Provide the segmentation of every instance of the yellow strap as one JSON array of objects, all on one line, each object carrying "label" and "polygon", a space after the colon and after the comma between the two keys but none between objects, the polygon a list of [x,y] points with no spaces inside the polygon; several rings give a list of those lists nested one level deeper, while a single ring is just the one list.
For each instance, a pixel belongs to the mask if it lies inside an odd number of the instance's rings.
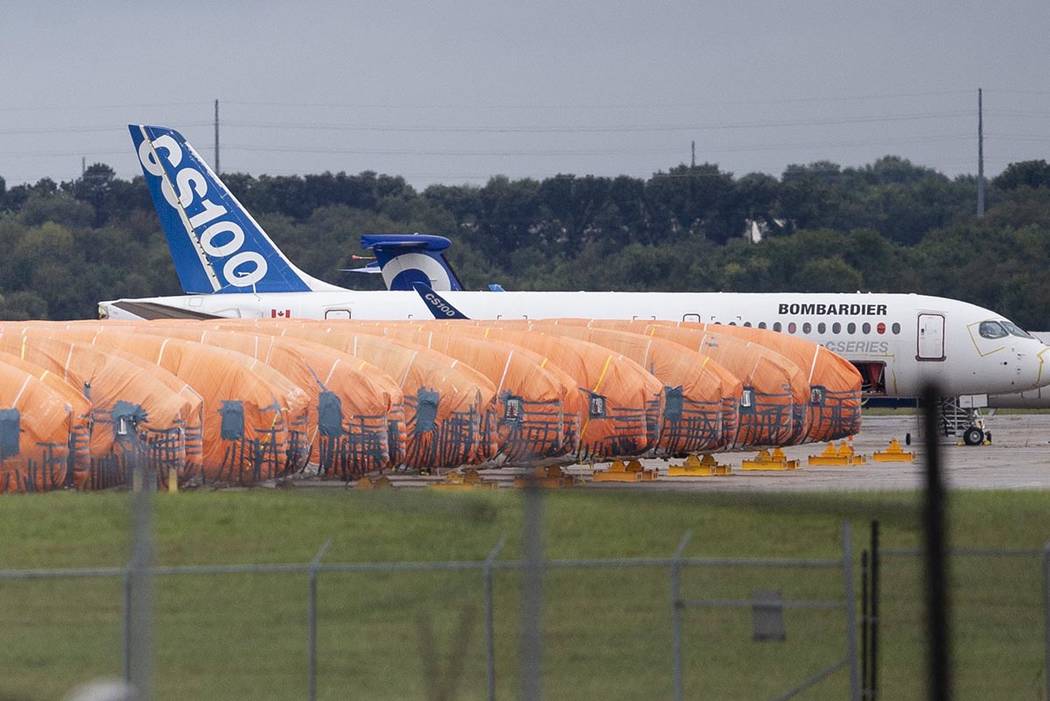
[{"label": "yellow strap", "polygon": [[611,362],[613,356],[609,355],[606,359],[599,377],[592,392],[597,393],[601,385],[605,378]]}]

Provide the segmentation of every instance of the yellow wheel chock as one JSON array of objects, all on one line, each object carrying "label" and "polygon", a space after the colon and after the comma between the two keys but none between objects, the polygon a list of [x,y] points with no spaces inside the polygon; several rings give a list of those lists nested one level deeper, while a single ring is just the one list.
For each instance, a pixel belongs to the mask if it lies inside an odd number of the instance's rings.
[{"label": "yellow wheel chock", "polygon": [[626,464],[621,460],[618,459],[613,461],[606,470],[595,471],[592,475],[592,481],[597,482],[608,482],[629,483],[640,482],[652,478],[646,476],[646,472],[642,468],[640,462],[636,460],[632,460]]},{"label": "yellow wheel chock", "polygon": [[694,454],[688,456],[682,464],[669,466],[667,473],[668,477],[700,477],[729,475],[731,471],[730,466],[718,463],[711,454],[704,454],[702,458]]},{"label": "yellow wheel chock", "polygon": [[462,471],[454,471],[447,473],[441,482],[433,483],[430,487],[438,489],[456,491],[467,491],[476,488],[482,488],[491,489],[497,487],[496,483],[483,480],[478,472],[476,468],[467,468]]},{"label": "yellow wheel chock", "polygon": [[784,471],[797,469],[799,465],[799,461],[794,459],[788,460],[781,448],[777,447],[771,452],[764,449],[759,451],[758,455],[753,459],[746,459],[741,462],[741,470],[780,471]]},{"label": "yellow wheel chock", "polygon": [[566,473],[557,465],[532,468],[526,475],[516,476],[512,485],[517,488],[524,488],[531,483],[539,487],[548,489],[567,488],[576,484],[576,478]]},{"label": "yellow wheel chock", "polygon": [[833,442],[829,443],[821,454],[808,456],[808,462],[809,466],[843,467],[865,464],[867,461],[865,457],[855,453],[852,445],[846,441],[842,441],[837,448]]},{"label": "yellow wheel chock", "polygon": [[884,451],[876,451],[872,456],[873,460],[879,462],[887,462],[910,463],[914,462],[914,453],[904,450],[897,439],[892,439],[888,448]]},{"label": "yellow wheel chock", "polygon": [[368,490],[390,488],[392,485],[390,480],[385,476],[379,475],[381,476],[375,477],[363,476],[354,483],[354,488],[359,489]]}]

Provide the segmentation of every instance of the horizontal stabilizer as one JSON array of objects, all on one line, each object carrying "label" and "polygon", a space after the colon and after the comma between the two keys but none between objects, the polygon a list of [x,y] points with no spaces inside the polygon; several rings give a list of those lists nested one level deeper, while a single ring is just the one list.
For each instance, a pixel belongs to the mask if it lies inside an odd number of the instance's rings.
[{"label": "horizontal stabilizer", "polygon": [[414,283],[420,283],[433,290],[452,291],[463,290],[462,285],[442,252],[452,244],[447,238],[435,235],[414,233],[410,234],[399,233],[395,234],[366,234],[361,237],[361,246],[374,253],[388,290],[411,291]]}]

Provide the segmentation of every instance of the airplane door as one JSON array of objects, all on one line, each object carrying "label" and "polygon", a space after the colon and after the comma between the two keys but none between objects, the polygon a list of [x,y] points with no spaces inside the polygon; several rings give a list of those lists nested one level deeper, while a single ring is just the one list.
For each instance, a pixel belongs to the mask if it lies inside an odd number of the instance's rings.
[{"label": "airplane door", "polygon": [[945,360],[944,335],[944,327],[945,323],[944,316],[939,314],[919,314],[918,319],[917,350],[916,360],[941,361]]},{"label": "airplane door", "polygon": [[343,319],[347,320],[351,318],[351,312],[349,308],[330,308],[325,310],[325,320],[339,319]]}]

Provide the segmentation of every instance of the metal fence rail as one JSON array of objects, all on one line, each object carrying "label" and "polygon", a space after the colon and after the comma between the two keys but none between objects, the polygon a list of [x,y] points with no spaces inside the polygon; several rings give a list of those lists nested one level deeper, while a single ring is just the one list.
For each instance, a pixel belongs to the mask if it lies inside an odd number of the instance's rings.
[{"label": "metal fence rail", "polygon": [[[322,562],[332,540],[326,541],[309,562],[241,564],[149,565],[132,562],[123,567],[94,567],[47,569],[0,569],[0,581],[30,581],[95,578],[123,580],[122,644],[124,678],[130,683],[147,671],[137,667],[148,664],[134,640],[141,610],[135,611],[136,584],[160,577],[295,574],[306,575],[306,620],[307,699],[317,699],[317,672],[318,586],[323,574],[381,574],[455,572],[477,572],[482,576],[487,698],[496,698],[495,618],[494,613],[495,572],[527,572],[537,564],[529,559],[497,559],[506,541],[502,537],[482,560],[464,560],[397,562]],[[681,577],[688,569],[711,568],[834,570],[843,571],[846,599],[830,601],[801,599],[784,601],[785,608],[846,611],[847,621],[853,618],[853,592],[848,524],[844,524],[844,549],[842,558],[785,558],[683,557],[690,533],[685,534],[671,557],[540,559],[540,581],[544,570],[613,570],[667,569],[672,592],[673,657],[676,698],[682,698],[682,612],[689,607],[751,607],[755,602],[750,599],[685,599],[680,596]],[[848,626],[846,657],[782,697],[788,699],[846,665],[852,670],[857,666],[855,622]],[[523,668],[522,691],[538,699],[540,695],[540,668],[538,664],[531,670]],[[535,604],[522,614],[535,620],[530,636],[542,640],[540,609]],[[523,646],[537,645],[537,640],[522,639]],[[522,650],[535,656],[536,650]],[[525,677],[533,674],[531,683]]]},{"label": "metal fence rail", "polygon": [[[533,564],[527,559],[498,559],[506,540],[502,537],[482,559],[466,560],[393,562],[323,562],[331,541],[325,542],[309,562],[234,564],[166,565],[37,569],[0,569],[0,582],[76,579],[109,579],[122,582],[123,673],[129,681],[135,677],[139,664],[148,664],[134,640],[135,628],[134,598],[138,582],[167,577],[288,574],[305,576],[306,634],[305,645],[307,698],[316,698],[318,679],[318,589],[326,574],[395,575],[399,573],[477,573],[479,580],[478,595],[482,600],[486,696],[496,699],[497,676],[495,598],[497,572],[523,573]],[[843,524],[841,558],[721,557],[685,556],[691,533],[684,534],[674,553],[666,557],[541,559],[541,571],[665,570],[670,597],[671,654],[674,698],[685,698],[684,671],[686,654],[683,631],[686,611],[725,608],[750,609],[770,603],[755,597],[694,597],[683,593],[683,583],[690,570],[732,568],[755,570],[780,569],[839,572],[842,597],[812,597],[787,598],[776,603],[785,610],[841,612],[846,631],[842,654],[776,698],[790,699],[842,671],[848,673],[851,698],[860,699],[859,641],[854,582],[852,540],[849,524]],[[1041,587],[1038,598],[1042,609],[1043,677],[1049,699],[1050,695],[1050,635],[1050,543],[1043,549],[958,548],[948,551],[948,558],[978,561],[981,557],[1003,560],[1031,559],[1038,570]],[[887,569],[895,561],[920,561],[922,551],[909,548],[885,548],[880,551]]]}]

